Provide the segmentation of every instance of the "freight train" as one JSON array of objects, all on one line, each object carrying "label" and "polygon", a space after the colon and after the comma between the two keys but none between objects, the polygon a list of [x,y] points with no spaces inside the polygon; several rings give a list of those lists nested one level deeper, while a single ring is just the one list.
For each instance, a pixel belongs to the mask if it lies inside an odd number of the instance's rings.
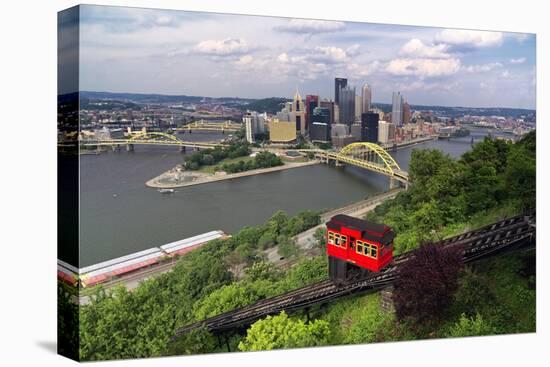
[{"label": "freight train", "polygon": [[347,215],[339,214],[331,218],[326,224],[327,229],[326,238],[326,250],[329,261],[329,278],[339,284],[364,276],[370,272],[378,272],[387,266],[393,259],[393,241],[396,233],[388,226],[353,217]]}]

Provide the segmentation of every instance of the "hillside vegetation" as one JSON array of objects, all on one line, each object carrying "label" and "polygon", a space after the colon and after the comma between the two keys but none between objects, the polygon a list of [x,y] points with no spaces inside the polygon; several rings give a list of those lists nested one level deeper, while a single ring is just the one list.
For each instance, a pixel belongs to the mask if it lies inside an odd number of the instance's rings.
[{"label": "hillside vegetation", "polygon": [[[66,297],[60,294],[60,308],[74,317],[66,319],[66,325],[80,324],[80,357],[84,360],[117,359],[226,351],[212,334],[199,329],[170,343],[170,338],[178,327],[327,278],[327,260],[325,255],[309,258],[302,256],[291,237],[320,223],[319,212],[304,212],[292,217],[278,211],[262,225],[244,228],[227,240],[214,241],[183,256],[171,272],[143,282],[131,293],[120,287],[108,292],[98,289],[90,304],[80,308],[78,318],[74,307],[68,306]],[[438,290],[447,289],[445,301],[437,305],[437,317],[427,321],[410,313],[397,313],[381,310],[379,294],[347,298],[326,306],[311,308],[309,318],[302,311],[290,316],[284,313],[257,321],[244,332],[227,334],[230,350],[251,350],[448,337],[524,332],[533,332],[535,328],[535,291],[534,252],[512,254],[487,260],[465,268],[457,267]],[[535,206],[535,134],[531,133],[515,144],[487,139],[457,160],[436,150],[414,150],[410,165],[411,188],[378,207],[368,218],[391,225],[397,233],[395,247],[396,253],[415,250],[423,243],[451,235]],[[266,261],[264,250],[275,246],[285,249],[286,253],[299,261],[285,272]],[[409,277],[425,277],[434,260],[412,269]],[[452,255],[439,254],[436,249],[425,252],[429,259],[452,259]],[[419,302],[402,294],[404,298],[395,302]],[[73,340],[65,340],[66,345],[77,345]]]}]

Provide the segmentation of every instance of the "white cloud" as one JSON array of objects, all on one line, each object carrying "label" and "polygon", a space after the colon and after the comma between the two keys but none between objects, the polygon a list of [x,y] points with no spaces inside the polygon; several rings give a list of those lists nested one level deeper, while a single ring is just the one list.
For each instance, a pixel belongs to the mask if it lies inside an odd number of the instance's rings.
[{"label": "white cloud", "polygon": [[420,39],[414,38],[409,41],[400,48],[399,54],[405,56],[410,57],[433,58],[447,58],[451,56],[445,51],[449,48],[446,44],[428,45],[424,44]]},{"label": "white cloud", "polygon": [[451,75],[459,71],[461,66],[460,60],[456,58],[440,59],[431,59],[421,58],[417,59],[399,58],[390,61],[386,66],[385,71],[393,75],[404,76],[433,77]]},{"label": "white cloud", "polygon": [[346,61],[347,57],[348,57],[346,51],[340,48],[331,46],[327,47],[323,47],[317,46],[313,51],[308,57],[308,59],[319,62],[330,63],[340,63]]},{"label": "white cloud", "polygon": [[501,74],[501,75],[503,78],[507,78],[511,75],[510,74],[508,70],[504,70]]},{"label": "white cloud", "polygon": [[499,68],[503,66],[501,63],[497,62],[493,62],[491,63],[474,65],[470,65],[463,68],[468,72],[472,73],[483,72],[488,72],[497,68]]},{"label": "white cloud", "polygon": [[508,61],[512,64],[523,64],[526,60],[526,58],[525,57],[521,57],[516,59],[513,58]]},{"label": "white cloud", "polygon": [[309,34],[314,33],[318,33],[339,31],[345,29],[345,23],[336,21],[313,20],[303,19],[292,19],[286,24],[275,27],[274,29],[282,32],[299,33]]},{"label": "white cloud", "polygon": [[199,42],[193,49],[197,53],[214,56],[230,56],[244,54],[250,51],[251,49],[247,44],[245,40],[241,39],[233,39],[230,38],[222,40],[208,40]]},{"label": "white cloud", "polygon": [[347,71],[351,78],[356,77],[365,77],[371,75],[379,69],[380,65],[379,61],[375,60],[370,62],[365,65],[364,64],[360,65],[356,63],[352,63],[347,65]]},{"label": "white cloud", "polygon": [[345,49],[346,53],[349,57],[354,57],[359,55],[360,53],[359,48],[360,50],[360,46],[359,44],[355,44]]},{"label": "white cloud", "polygon": [[237,62],[236,60],[236,64],[241,65],[247,65],[253,62],[254,59],[253,58],[251,55],[243,55],[245,56],[241,56]]},{"label": "white cloud", "polygon": [[501,32],[481,31],[450,29],[445,29],[434,36],[436,41],[456,46],[473,47],[478,48],[498,46],[502,44],[503,40],[503,35]]},{"label": "white cloud", "polygon": [[286,63],[290,61],[290,59],[287,53],[281,53],[277,58],[278,61],[284,63]]}]

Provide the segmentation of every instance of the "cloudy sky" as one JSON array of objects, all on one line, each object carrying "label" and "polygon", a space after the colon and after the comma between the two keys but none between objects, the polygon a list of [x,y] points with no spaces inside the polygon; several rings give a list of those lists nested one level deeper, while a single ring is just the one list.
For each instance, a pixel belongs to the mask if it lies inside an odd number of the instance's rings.
[{"label": "cloudy sky", "polygon": [[528,34],[480,31],[282,18],[93,6],[81,6],[80,21],[80,90],[261,98],[274,96],[291,97],[297,86],[302,95],[313,94],[334,98],[333,77],[347,77],[350,83],[360,88],[364,83],[372,85],[374,102],[391,102],[391,91],[401,91],[410,103],[454,106],[535,108],[535,36]]}]

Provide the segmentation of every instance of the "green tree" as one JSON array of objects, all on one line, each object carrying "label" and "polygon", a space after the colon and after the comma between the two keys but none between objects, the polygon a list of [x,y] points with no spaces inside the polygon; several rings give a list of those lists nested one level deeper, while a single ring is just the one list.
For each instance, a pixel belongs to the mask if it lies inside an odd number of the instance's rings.
[{"label": "green tree", "polygon": [[297,255],[299,252],[299,248],[293,240],[287,237],[283,236],[279,236],[278,240],[278,254],[283,257],[288,258]]},{"label": "green tree", "polygon": [[309,323],[305,323],[301,320],[292,320],[284,311],[276,316],[268,316],[264,319],[256,322],[247,330],[247,335],[238,347],[241,351],[253,351],[268,350],[284,348],[290,348],[309,347],[323,345],[327,345],[330,335],[330,330],[326,321],[318,320]]},{"label": "green tree", "polygon": [[516,144],[511,150],[508,159],[508,165],[504,173],[506,187],[513,200],[517,200],[521,208],[534,208],[536,201],[536,152],[529,150],[533,148],[529,143],[522,144],[521,142]]},{"label": "green tree", "polygon": [[250,304],[274,294],[275,290],[274,283],[268,280],[260,280],[252,282],[240,282],[227,285],[215,290],[202,299],[195,303],[194,308],[195,319],[200,320],[217,315],[230,310]]},{"label": "green tree", "polygon": [[464,314],[462,314],[459,320],[455,324],[451,326],[447,334],[448,337],[460,337],[477,336],[490,335],[495,334],[496,329],[487,322],[481,315],[477,314],[472,318],[468,317]]},{"label": "green tree", "polygon": [[267,261],[261,261],[253,264],[249,267],[245,269],[245,281],[249,281],[253,282],[259,280],[268,280],[273,282],[277,281],[281,278],[282,274],[280,270],[272,263]]},{"label": "green tree", "polygon": [[313,235],[315,243],[315,246],[319,248],[325,248],[326,244],[326,228],[324,227],[321,227],[317,228]]}]

